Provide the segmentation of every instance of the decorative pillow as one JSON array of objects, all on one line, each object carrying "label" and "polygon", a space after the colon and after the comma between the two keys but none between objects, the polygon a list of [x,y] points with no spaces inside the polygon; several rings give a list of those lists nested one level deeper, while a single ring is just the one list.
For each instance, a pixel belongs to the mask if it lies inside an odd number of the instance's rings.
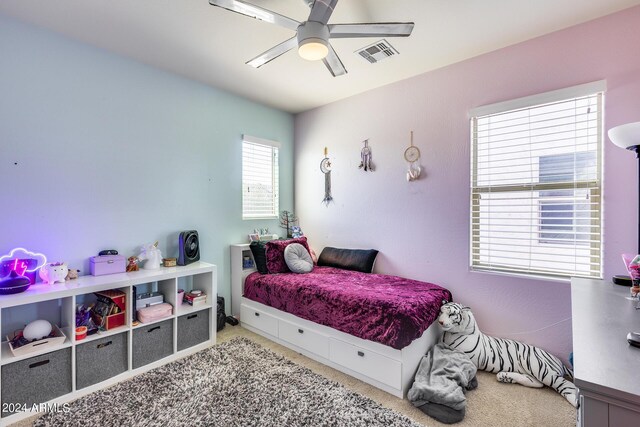
[{"label": "decorative pillow", "polygon": [[317,255],[313,249],[313,248],[310,247],[310,253],[312,260],[315,266],[318,262],[318,258]]},{"label": "decorative pillow", "polygon": [[325,247],[321,253],[318,262],[318,266],[326,266],[349,270],[357,271],[367,273],[371,273],[373,268],[378,251],[372,249],[368,250],[354,249],[345,249],[329,247]]},{"label": "decorative pillow", "polygon": [[284,257],[287,267],[294,273],[310,273],[313,269],[313,262],[310,254],[304,246],[298,243],[293,243],[286,246],[284,253]]},{"label": "decorative pillow", "polygon": [[266,263],[267,269],[269,274],[290,272],[284,258],[284,251],[287,246],[292,243],[298,243],[305,247],[308,252],[309,250],[306,237],[284,240],[274,240],[267,242],[265,251],[266,253]]},{"label": "decorative pillow", "polygon": [[258,241],[254,241],[250,243],[250,249],[252,253],[255,263],[257,270],[262,274],[268,274],[267,264],[265,251],[266,249],[266,242]]}]

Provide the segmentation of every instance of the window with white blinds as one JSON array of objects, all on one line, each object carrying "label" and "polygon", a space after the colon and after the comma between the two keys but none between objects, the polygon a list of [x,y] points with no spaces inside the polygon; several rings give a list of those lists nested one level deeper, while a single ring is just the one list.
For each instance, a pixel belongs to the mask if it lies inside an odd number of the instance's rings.
[{"label": "window with white blinds", "polygon": [[471,269],[550,278],[588,277],[602,278],[602,122],[604,82],[595,82],[576,87],[478,108],[471,112],[472,165],[471,176]]},{"label": "window with white blinds", "polygon": [[242,219],[258,219],[277,218],[279,209],[279,176],[278,157],[279,143],[244,135],[242,146]]}]

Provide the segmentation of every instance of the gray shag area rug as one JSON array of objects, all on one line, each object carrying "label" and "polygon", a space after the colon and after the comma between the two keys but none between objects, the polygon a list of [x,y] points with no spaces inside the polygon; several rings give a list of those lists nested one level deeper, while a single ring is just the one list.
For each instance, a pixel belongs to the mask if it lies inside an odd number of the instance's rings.
[{"label": "gray shag area rug", "polygon": [[237,338],[152,370],[106,389],[90,394],[71,403],[68,413],[48,413],[37,419],[34,426],[236,426],[353,426],[418,427],[418,424],[406,417],[313,372],[243,337]]}]

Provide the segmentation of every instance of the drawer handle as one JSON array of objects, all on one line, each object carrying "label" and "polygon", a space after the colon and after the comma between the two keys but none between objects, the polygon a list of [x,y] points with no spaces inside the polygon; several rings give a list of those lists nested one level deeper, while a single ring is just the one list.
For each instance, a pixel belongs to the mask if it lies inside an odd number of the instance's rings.
[{"label": "drawer handle", "polygon": [[29,365],[29,368],[35,368],[44,365],[48,364],[51,361],[49,360],[45,360],[37,362]]},{"label": "drawer handle", "polygon": [[256,312],[254,313],[256,317],[259,317],[260,315],[260,313]]},{"label": "drawer handle", "polygon": [[187,316],[188,321],[189,320],[195,318],[199,317],[198,316],[198,314],[194,314]]},{"label": "drawer handle", "polygon": [[112,341],[107,341],[109,342],[98,344],[97,347],[98,349],[106,347],[112,344]]},{"label": "drawer handle", "polygon": [[302,329],[298,329],[298,332],[301,334],[305,333],[304,332],[304,330]]},{"label": "drawer handle", "polygon": [[109,264],[113,264],[114,262],[114,260],[108,260],[107,263]]},{"label": "drawer handle", "polygon": [[147,331],[149,333],[154,331],[157,330],[161,329],[161,326],[156,326],[152,328]]},{"label": "drawer handle", "polygon": [[358,356],[363,357],[364,357],[365,354],[363,353],[365,352],[359,351],[357,352]]}]

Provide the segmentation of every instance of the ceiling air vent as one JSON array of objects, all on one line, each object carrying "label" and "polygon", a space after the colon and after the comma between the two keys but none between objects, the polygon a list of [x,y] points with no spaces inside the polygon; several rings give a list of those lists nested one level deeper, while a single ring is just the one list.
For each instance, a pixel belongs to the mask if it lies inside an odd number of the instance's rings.
[{"label": "ceiling air vent", "polygon": [[379,41],[356,51],[356,53],[371,63],[376,63],[382,60],[391,56],[399,54],[399,53],[387,40],[383,39]]}]

